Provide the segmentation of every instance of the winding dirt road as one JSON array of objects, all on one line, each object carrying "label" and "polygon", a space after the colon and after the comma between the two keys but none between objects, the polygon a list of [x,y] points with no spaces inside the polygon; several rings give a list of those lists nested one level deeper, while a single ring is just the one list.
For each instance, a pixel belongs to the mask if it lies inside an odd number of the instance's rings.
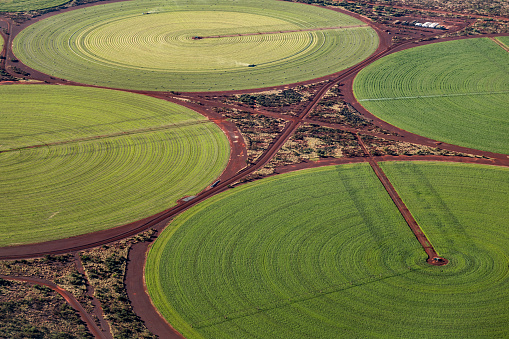
[{"label": "winding dirt road", "polygon": [[107,339],[112,338],[103,334],[102,330],[98,328],[93,319],[86,311],[83,307],[75,298],[71,293],[63,289],[54,283],[50,281],[42,279],[31,277],[14,276],[2,275],[0,273],[0,278],[7,280],[17,281],[44,286],[45,286],[60,294],[66,301],[69,305],[79,313],[81,318],[86,324],[90,332],[97,338],[103,339]]}]

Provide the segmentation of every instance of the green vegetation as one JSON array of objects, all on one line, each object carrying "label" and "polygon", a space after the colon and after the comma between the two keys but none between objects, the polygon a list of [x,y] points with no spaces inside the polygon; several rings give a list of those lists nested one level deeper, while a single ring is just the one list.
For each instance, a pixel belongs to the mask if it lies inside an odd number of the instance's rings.
[{"label": "green vegetation", "polygon": [[[197,193],[218,176],[228,161],[229,152],[227,139],[217,126],[200,115],[186,108],[161,100],[124,92],[80,87],[31,85],[27,86],[0,86],[3,112],[0,125],[0,169],[0,229],[2,233],[0,246],[18,243],[27,243],[67,237],[113,227],[149,216],[172,206],[181,197]],[[38,148],[25,148],[33,145],[46,145]]]},{"label": "green vegetation", "polygon": [[296,91],[291,89],[286,89],[281,92],[281,94],[257,94],[253,95],[249,94],[243,94],[239,96],[239,101],[249,105],[258,105],[266,107],[280,107],[294,104],[302,101],[302,95]]},{"label": "green vegetation", "polygon": [[[287,2],[244,0],[233,3],[225,0],[210,0],[198,3],[182,0],[173,2],[155,1],[134,1],[95,6],[57,15],[33,24],[18,35],[13,44],[14,53],[21,61],[38,70],[59,77],[85,83],[120,88],[151,90],[203,91],[212,90],[227,90],[266,87],[312,79],[339,71],[359,62],[371,54],[379,43],[375,32],[365,24],[349,16],[322,8]],[[193,37],[224,36],[220,38],[193,39]],[[337,28],[324,30],[312,30],[321,28]]]},{"label": "green vegetation", "polygon": [[36,10],[54,7],[61,5],[70,1],[66,0],[0,0],[0,12],[16,12]]},{"label": "green vegetation", "polygon": [[451,260],[449,266],[437,267],[426,264],[424,252],[367,164],[338,166],[282,175],[235,188],[197,206],[175,219],[156,242],[149,254],[146,271],[148,288],[154,302],[165,317],[188,338],[267,337],[289,338],[374,337],[378,338],[467,337],[503,337],[507,335],[509,290],[505,287],[509,281],[509,233],[505,194],[509,188],[506,168],[467,165],[390,163],[383,166],[395,181],[405,200],[407,191],[419,198],[434,202],[417,209],[413,202],[408,205],[419,221],[431,214],[424,229],[441,254]]},{"label": "green vegetation", "polygon": [[361,104],[372,113],[384,120],[405,130],[434,139],[467,147],[502,153],[509,153],[509,109],[509,74],[508,53],[488,38],[482,38],[436,43],[399,52],[385,57],[362,70],[356,78],[354,84],[355,95]]}]

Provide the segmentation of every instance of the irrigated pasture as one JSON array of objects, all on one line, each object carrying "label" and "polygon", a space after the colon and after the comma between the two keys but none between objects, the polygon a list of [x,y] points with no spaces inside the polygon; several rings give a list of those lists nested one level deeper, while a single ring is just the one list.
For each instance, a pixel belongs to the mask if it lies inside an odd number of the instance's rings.
[{"label": "irrigated pasture", "polygon": [[[502,337],[507,335],[509,290],[505,287],[508,282],[509,237],[507,199],[502,199],[509,188],[506,168],[441,164],[425,165],[400,165],[408,170],[399,170],[398,164],[387,164],[384,168],[393,168],[391,175],[403,176],[396,187],[409,183],[405,190],[430,201],[435,222],[425,225],[424,230],[441,254],[450,259],[448,266],[437,267],[425,264],[426,256],[367,163],[309,170],[272,177],[225,192],[195,207],[176,218],[155,243],[149,254],[146,269],[147,283],[152,299],[163,315],[186,337],[276,337],[280,338],[383,337]],[[430,210],[416,210],[419,219]],[[479,224],[480,217],[470,218],[478,213],[487,219]],[[448,178],[451,184],[440,187]],[[435,173],[427,171],[435,165]],[[455,222],[449,229],[449,219]],[[496,211],[492,216],[485,211]]]},{"label": "irrigated pasture", "polygon": [[196,3],[182,0],[169,3],[161,1],[134,1],[95,6],[57,15],[32,25],[19,34],[12,45],[17,57],[30,67],[55,76],[83,83],[128,89],[193,91],[228,90],[265,87],[307,80],[337,72],[359,62],[371,54],[379,44],[375,31],[362,22],[343,14],[321,8],[288,2],[243,0],[234,3],[223,0]]},{"label": "irrigated pasture", "polygon": [[[2,110],[0,130],[0,214],[1,246],[62,238],[117,226],[149,216],[172,206],[181,197],[198,192],[218,176],[228,161],[229,151],[227,138],[216,125],[189,109],[161,100],[129,93],[91,88],[32,85],[28,86],[1,86]],[[35,145],[44,147],[26,148]]]},{"label": "irrigated pasture", "polygon": [[376,116],[402,129],[437,140],[472,148],[501,153],[509,153],[509,94],[509,53],[488,38],[477,38],[431,44],[402,51],[380,59],[361,71],[354,82],[354,91],[359,102]]},{"label": "irrigated pasture", "polygon": [[68,2],[67,0],[0,0],[0,12],[11,12],[26,11],[35,10],[54,7]]}]

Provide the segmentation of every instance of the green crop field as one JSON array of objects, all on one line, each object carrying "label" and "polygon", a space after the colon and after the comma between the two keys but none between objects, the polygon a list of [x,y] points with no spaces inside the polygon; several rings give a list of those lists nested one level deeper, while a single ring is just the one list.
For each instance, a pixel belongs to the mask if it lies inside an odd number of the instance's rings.
[{"label": "green crop field", "polygon": [[[91,7],[57,15],[34,24],[22,31],[13,42],[13,50],[17,57],[32,68],[59,77],[83,83],[130,89],[194,91],[229,90],[265,87],[303,81],[334,73],[360,62],[372,53],[379,44],[375,31],[362,22],[343,14],[322,8],[295,3],[261,0],[242,0],[234,3],[224,0],[195,2],[179,0],[170,3],[162,1],[131,1]],[[196,37],[223,36],[218,38],[192,39]]]},{"label": "green crop field", "polygon": [[28,11],[49,8],[61,5],[70,1],[66,0],[0,0],[0,12],[11,12]]},{"label": "green crop field", "polygon": [[[334,338],[503,337],[507,336],[509,290],[505,287],[509,282],[509,230],[506,192],[509,188],[506,168],[442,164],[424,165],[384,164],[391,176],[401,176],[397,188],[404,185],[403,199],[409,198],[406,191],[432,203],[415,210],[418,221],[433,212],[428,219],[447,222],[426,223],[425,231],[440,253],[452,261],[446,266],[438,267],[425,264],[426,255],[367,164],[347,165],[295,172],[241,186],[217,196],[191,209],[175,219],[156,242],[149,253],[146,268],[147,285],[153,301],[169,322],[187,338]],[[412,213],[417,205],[410,203]],[[456,222],[447,228],[450,219]]]},{"label": "green crop field", "polygon": [[0,53],[3,49],[4,43],[4,40],[2,36],[0,34]]},{"label": "green crop field", "polygon": [[[117,91],[67,86],[20,85],[16,86],[1,86],[2,110],[0,117],[0,191],[0,246],[41,241],[67,237],[117,226],[149,216],[172,206],[181,197],[197,193],[218,176],[226,165],[229,155],[229,145],[226,137],[218,127],[195,112],[177,105],[145,96]],[[39,148],[25,148],[33,145],[47,145]]]},{"label": "green crop field", "polygon": [[354,92],[359,102],[376,116],[402,129],[437,140],[472,148],[501,153],[509,153],[509,92],[509,53],[488,38],[477,38],[432,44],[402,51],[383,58],[362,70],[356,78],[354,84]]}]

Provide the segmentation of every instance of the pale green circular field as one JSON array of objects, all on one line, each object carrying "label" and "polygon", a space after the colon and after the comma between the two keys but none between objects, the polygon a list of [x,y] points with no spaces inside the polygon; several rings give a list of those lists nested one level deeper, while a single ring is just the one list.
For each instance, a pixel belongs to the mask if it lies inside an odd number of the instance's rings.
[{"label": "pale green circular field", "polygon": [[54,76],[79,82],[118,88],[149,90],[205,91],[214,90],[230,90],[265,87],[303,81],[334,73],[360,62],[372,53],[378,45],[378,37],[373,29],[356,19],[327,9],[287,2],[242,0],[234,3],[222,0],[197,4],[181,0],[176,2],[148,1],[126,2],[95,6],[58,15],[38,22],[21,32],[14,41],[13,50],[17,57],[30,67]]},{"label": "pale green circular field", "polygon": [[216,179],[227,164],[229,156],[229,144],[227,138],[217,126],[197,113],[181,106],[146,96],[118,91],[80,87],[37,85],[0,86],[2,109],[0,122],[0,246],[39,242],[63,238],[118,226],[150,216],[173,206],[179,198],[197,193]]}]

